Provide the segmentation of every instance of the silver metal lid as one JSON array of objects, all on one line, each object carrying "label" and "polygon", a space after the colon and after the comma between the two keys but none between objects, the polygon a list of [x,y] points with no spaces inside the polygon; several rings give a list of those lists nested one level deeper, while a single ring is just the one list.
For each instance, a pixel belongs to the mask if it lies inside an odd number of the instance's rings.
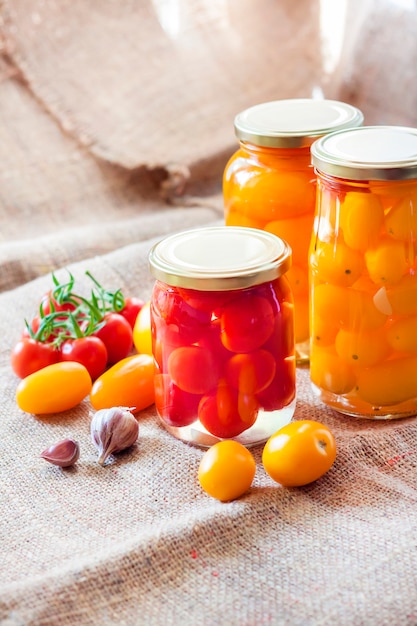
[{"label": "silver metal lid", "polygon": [[300,99],[289,99],[268,102],[253,106],[235,116],[234,125],[236,135],[239,139],[259,146],[279,148],[296,148],[311,145],[317,138],[334,131],[359,126],[363,123],[363,113],[355,107],[346,103],[332,100]]},{"label": "silver metal lid", "polygon": [[417,129],[413,128],[396,126],[367,126],[359,128],[341,131],[332,133],[316,141],[311,147],[312,163],[319,172],[340,178],[352,180],[400,180],[417,178]]},{"label": "silver metal lid", "polygon": [[149,259],[151,274],[157,279],[169,285],[204,291],[231,290],[244,288],[272,280],[282,275],[291,267],[291,248],[285,241],[270,233],[253,228],[225,226],[214,226],[185,231],[169,236],[154,245],[149,254]]}]

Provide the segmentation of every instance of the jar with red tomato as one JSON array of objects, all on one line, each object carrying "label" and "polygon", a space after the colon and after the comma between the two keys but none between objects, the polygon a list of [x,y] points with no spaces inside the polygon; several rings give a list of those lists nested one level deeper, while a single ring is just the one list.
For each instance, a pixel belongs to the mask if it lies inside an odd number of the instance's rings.
[{"label": "jar with red tomato", "polygon": [[311,294],[311,340],[310,373],[313,385],[322,401],[343,414],[374,419],[393,419],[417,414],[417,129],[389,126],[371,126],[332,133],[312,144],[312,161],[317,171],[318,197],[314,231],[309,255]]},{"label": "jar with red tomato", "polygon": [[363,115],[358,109],[345,103],[331,100],[290,99],[262,103],[245,110],[235,117],[234,127],[240,146],[227,163],[223,177],[225,225],[257,228],[270,232],[287,241],[292,249],[292,266],[288,273],[295,304],[295,334],[297,363],[309,362],[309,310],[308,251],[312,230],[316,197],[316,179],[311,163],[310,146],[319,137],[336,130],[360,126],[363,121]]},{"label": "jar with red tomato", "polygon": [[156,367],[155,382],[155,404],[161,420],[166,429],[180,439],[206,448],[223,439],[234,439],[247,446],[264,442],[280,427],[291,421],[294,412],[296,392],[293,299],[287,276],[291,263],[291,250],[287,243],[270,233],[250,228],[215,226],[181,232],[163,239],[152,248],[149,257],[151,271],[155,279],[150,306],[153,352]]}]

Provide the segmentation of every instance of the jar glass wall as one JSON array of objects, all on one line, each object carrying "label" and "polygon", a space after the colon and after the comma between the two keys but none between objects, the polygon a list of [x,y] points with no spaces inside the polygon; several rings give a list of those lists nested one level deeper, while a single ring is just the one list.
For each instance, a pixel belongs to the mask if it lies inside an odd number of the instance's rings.
[{"label": "jar glass wall", "polygon": [[363,127],[360,131],[336,133],[313,145],[312,152],[318,175],[317,211],[309,258],[311,290],[311,337],[310,376],[315,389],[325,403],[345,414],[376,419],[389,419],[417,414],[417,131],[392,127]]},{"label": "jar glass wall", "polygon": [[310,146],[316,138],[333,130],[358,126],[363,122],[363,115],[358,109],[344,103],[326,100],[295,99],[263,103],[240,113],[235,119],[235,131],[241,146],[231,158],[225,168],[223,179],[225,225],[257,228],[270,232],[287,241],[292,249],[293,263],[288,275],[295,301],[295,332],[297,360],[301,363],[309,360],[309,312],[308,251],[312,230],[316,197],[316,179],[311,163]]},{"label": "jar glass wall", "polygon": [[[233,438],[248,446],[264,442],[280,427],[291,421],[295,407],[295,359],[293,299],[286,273],[290,264],[289,246],[273,235],[261,234],[251,229],[216,227],[180,233],[160,242],[151,253],[151,268],[156,278],[151,301],[151,321],[156,372],[155,381],[156,407],[164,427],[180,440],[207,447],[219,440]],[[213,263],[212,256],[217,245],[220,259]]]}]

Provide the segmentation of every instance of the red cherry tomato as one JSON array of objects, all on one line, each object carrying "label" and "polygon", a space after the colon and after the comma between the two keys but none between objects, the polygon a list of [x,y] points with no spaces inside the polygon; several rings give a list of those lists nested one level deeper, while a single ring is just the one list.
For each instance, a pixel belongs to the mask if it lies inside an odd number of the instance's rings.
[{"label": "red cherry tomato", "polygon": [[23,379],[29,375],[47,366],[59,362],[59,351],[54,348],[51,344],[39,342],[29,337],[30,338],[24,338],[17,342],[11,352],[11,366],[16,375]]},{"label": "red cherry tomato", "polygon": [[168,359],[168,373],[175,384],[181,389],[189,393],[198,394],[208,393],[216,384],[218,376],[217,365],[213,355],[207,350],[198,346],[184,346],[176,349],[171,353]]},{"label": "red cherry tomato", "polygon": [[187,393],[174,384],[166,374],[157,374],[155,377],[155,404],[159,415],[165,423],[171,426],[178,427],[188,426],[196,420],[198,416],[198,407],[201,399],[201,395]]},{"label": "red cherry tomato", "polygon": [[61,347],[61,361],[74,361],[80,363],[85,366],[93,380],[99,377],[104,371],[106,367],[108,359],[106,346],[101,339],[95,336],[87,336],[70,340],[63,343]]},{"label": "red cherry tomato", "polygon": [[221,382],[218,387],[215,393],[203,397],[199,405],[198,415],[201,422],[208,432],[220,438],[232,438],[237,436],[249,428],[255,423],[258,413],[258,403],[254,395],[240,393],[236,390],[228,386],[225,382]]},{"label": "red cherry tomato", "polygon": [[276,369],[276,363],[273,354],[266,350],[261,349],[250,353],[236,354],[229,359],[226,364],[226,378],[231,385],[243,393],[249,394],[253,394],[261,391],[270,385],[274,377]]},{"label": "red cherry tomato", "polygon": [[269,300],[254,293],[245,293],[231,301],[224,309],[221,318],[221,338],[225,347],[230,350],[237,353],[246,352],[250,352],[259,348],[266,342],[273,332],[274,328],[274,312]]},{"label": "red cherry tomato", "polygon": [[313,420],[298,420],[290,423],[280,429],[268,439],[264,447],[262,455],[262,461],[265,469],[272,479],[282,485],[288,487],[303,486],[315,481],[326,473],[334,463],[336,456],[336,444],[334,436],[328,427],[321,423]]},{"label": "red cherry tomato", "polygon": [[133,346],[133,336],[132,329],[128,321],[121,315],[117,313],[110,313],[105,316],[104,321],[104,326],[94,334],[101,339],[105,345],[107,350],[109,364],[113,364],[127,357]]},{"label": "red cherry tomato", "polygon": [[125,297],[125,305],[123,309],[119,312],[129,323],[132,329],[133,329],[138,315],[145,303],[145,301],[139,298],[135,297]]}]

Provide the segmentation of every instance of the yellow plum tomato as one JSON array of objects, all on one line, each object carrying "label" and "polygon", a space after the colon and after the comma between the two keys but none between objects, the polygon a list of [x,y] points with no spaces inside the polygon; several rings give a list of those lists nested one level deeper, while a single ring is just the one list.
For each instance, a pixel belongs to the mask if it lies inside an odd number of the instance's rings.
[{"label": "yellow plum tomato", "polygon": [[16,392],[16,401],[20,409],[26,412],[36,414],[47,414],[63,412],[75,407],[90,393],[92,382],[90,375],[86,367],[79,363],[70,361],[51,364],[31,374],[19,382]]},{"label": "yellow plum tomato", "polygon": [[198,471],[198,480],[203,490],[210,496],[223,502],[231,501],[238,498],[248,491],[254,479],[256,468],[255,460],[251,452],[241,444],[232,440],[223,440],[210,447],[204,454],[201,460]]},{"label": "yellow plum tomato", "polygon": [[290,423],[280,429],[268,439],[264,447],[262,455],[262,462],[265,470],[274,481],[285,487],[293,487],[306,485],[315,481],[325,474],[334,463],[336,456],[336,444],[334,436],[328,427],[321,423],[313,420],[298,420]]},{"label": "yellow plum tomato", "polygon": [[154,362],[153,357],[147,354],[139,354],[122,359],[107,370],[94,382],[90,395],[91,404],[96,410],[118,406],[131,407],[138,411],[144,409],[153,404],[155,399],[154,384]]}]

